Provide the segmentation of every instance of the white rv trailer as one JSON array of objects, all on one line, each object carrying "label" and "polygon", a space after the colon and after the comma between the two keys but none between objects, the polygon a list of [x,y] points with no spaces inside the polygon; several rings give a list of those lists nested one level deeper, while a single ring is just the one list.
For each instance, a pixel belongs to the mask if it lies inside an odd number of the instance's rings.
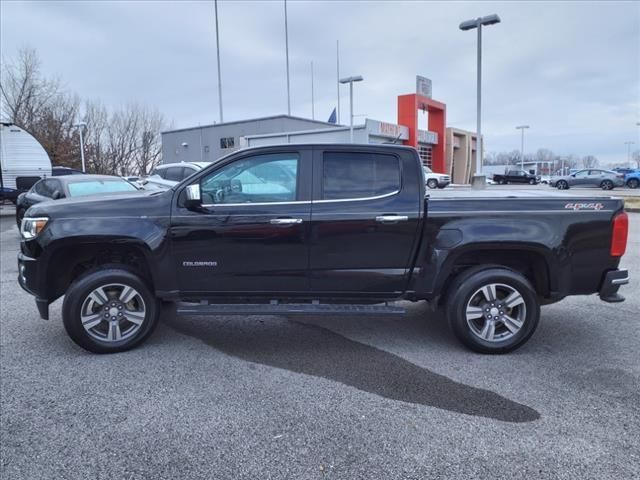
[{"label": "white rv trailer", "polygon": [[51,176],[51,162],[45,150],[35,138],[23,129],[9,123],[0,123],[0,200],[8,199],[14,202],[21,192],[29,189],[40,178]]}]

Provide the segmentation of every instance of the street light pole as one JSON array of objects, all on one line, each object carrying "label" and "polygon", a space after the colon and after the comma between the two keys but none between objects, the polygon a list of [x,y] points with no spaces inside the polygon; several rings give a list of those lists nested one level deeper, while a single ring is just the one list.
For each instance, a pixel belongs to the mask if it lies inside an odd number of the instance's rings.
[{"label": "street light pole", "polygon": [[288,110],[287,110],[289,117],[291,114],[290,89],[289,59],[288,39],[287,6],[287,0],[284,0],[284,9],[285,31],[285,44],[286,64],[287,98],[287,106]]},{"label": "street light pole", "polygon": [[353,83],[363,81],[363,77],[359,75],[357,76],[346,77],[340,80],[340,83],[344,84],[349,83],[350,99],[350,143],[354,143],[354,139],[353,118],[354,118],[353,111]]},{"label": "street light pole", "polygon": [[73,125],[73,127],[78,128],[79,132],[80,146],[81,154],[82,172],[86,174],[85,161],[84,151],[83,132],[83,128],[87,126],[85,122],[80,122],[78,123]]},{"label": "street light pole", "polygon": [[521,169],[524,170],[524,130],[530,128],[530,126],[528,125],[519,125],[521,126],[517,126],[514,128],[521,130]]},{"label": "street light pole", "polygon": [[628,151],[628,163],[632,162],[631,161],[631,145],[635,144],[636,143],[632,141],[628,141],[623,143],[626,145],[627,145]]},{"label": "street light pole", "polygon": [[219,36],[218,13],[218,0],[215,0],[214,5],[215,14],[216,34],[217,65],[218,87],[219,113],[219,117],[220,123],[223,123],[223,111],[222,96],[221,73],[220,53]]},{"label": "street light pole", "polygon": [[501,20],[497,14],[494,14],[465,21],[460,24],[459,28],[464,31],[477,28],[477,131],[476,154],[477,159],[476,164],[476,176],[480,176],[482,172],[483,154],[483,147],[481,127],[481,96],[482,48],[482,27],[499,23]]}]

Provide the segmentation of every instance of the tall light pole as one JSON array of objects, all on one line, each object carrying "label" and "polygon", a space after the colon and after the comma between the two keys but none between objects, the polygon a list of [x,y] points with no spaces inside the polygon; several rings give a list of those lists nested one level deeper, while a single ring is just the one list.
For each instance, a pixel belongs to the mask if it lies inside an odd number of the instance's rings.
[{"label": "tall light pole", "polygon": [[312,116],[312,120],[315,120],[315,116],[314,95],[314,76],[313,61],[311,61],[311,104]]},{"label": "tall light pole", "polygon": [[478,18],[465,21],[460,24],[459,28],[464,31],[477,29],[477,140],[476,155],[478,160],[476,162],[476,175],[478,176],[482,174],[483,152],[483,145],[481,133],[481,76],[482,54],[482,26],[486,26],[500,23],[501,20],[497,14],[493,14],[488,16]]},{"label": "tall light pole", "polygon": [[529,129],[531,127],[528,125],[519,125],[521,126],[517,126],[514,128],[521,130],[521,169],[524,170],[524,131],[525,129]]},{"label": "tall light pole", "polygon": [[222,95],[221,74],[220,51],[219,36],[218,13],[218,0],[214,0],[214,5],[215,14],[216,36],[217,65],[218,89],[219,111],[219,117],[220,123],[223,123],[223,112]]},{"label": "tall light pole", "polygon": [[353,83],[363,81],[363,77],[359,75],[357,76],[346,77],[339,80],[340,83],[345,84],[349,83],[350,97],[350,143],[354,143],[353,117],[354,119],[353,110]]},{"label": "tall light pole", "polygon": [[340,75],[339,52],[339,39],[336,42],[336,75],[337,83],[336,81],[337,89],[337,111],[336,124],[340,126]]},{"label": "tall light pole", "polygon": [[78,123],[73,125],[74,128],[78,128],[79,132],[80,145],[81,155],[82,171],[86,173],[85,162],[84,150],[83,133],[83,128],[87,126],[85,122],[80,122]]},{"label": "tall light pole", "polygon": [[631,161],[631,145],[635,144],[635,142],[631,141],[627,141],[623,143],[626,145],[627,145],[628,153],[628,162],[630,165]]},{"label": "tall light pole", "polygon": [[287,94],[287,110],[289,117],[291,114],[290,91],[290,84],[289,61],[288,36],[287,10],[287,0],[284,0],[284,10],[285,32],[285,44],[286,66],[286,72]]}]

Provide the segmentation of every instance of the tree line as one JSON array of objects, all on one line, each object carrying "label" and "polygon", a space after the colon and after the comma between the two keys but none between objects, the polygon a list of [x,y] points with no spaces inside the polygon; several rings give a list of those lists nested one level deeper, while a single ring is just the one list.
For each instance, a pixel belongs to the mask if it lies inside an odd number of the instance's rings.
[{"label": "tree line", "polygon": [[49,156],[53,165],[81,168],[81,159],[79,129],[82,129],[86,168],[87,172],[114,175],[146,175],[161,161],[161,143],[160,132],[168,127],[164,117],[158,110],[134,103],[112,110],[107,109],[99,100],[83,100],[75,93],[68,91],[59,80],[45,77],[41,71],[41,64],[36,51],[30,47],[19,50],[15,59],[3,59],[0,81],[0,98],[3,121],[7,121],[29,132],[39,141]]},{"label": "tree line", "polygon": [[[581,157],[574,155],[559,155],[546,148],[541,148],[532,154],[524,154],[524,163],[538,163],[544,171],[554,172],[563,167],[566,169],[579,168],[593,168],[598,167],[599,161],[597,157],[590,155]],[[515,150],[508,152],[488,152],[484,157],[484,165],[520,165],[522,156],[520,150]]]}]

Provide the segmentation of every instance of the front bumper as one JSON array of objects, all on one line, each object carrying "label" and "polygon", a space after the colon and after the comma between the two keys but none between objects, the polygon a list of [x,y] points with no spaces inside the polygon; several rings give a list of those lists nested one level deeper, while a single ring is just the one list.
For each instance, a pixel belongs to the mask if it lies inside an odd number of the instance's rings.
[{"label": "front bumper", "polygon": [[625,297],[617,293],[620,286],[625,285],[629,283],[629,275],[627,269],[618,269],[606,272],[602,283],[599,292],[600,299],[605,302],[614,303],[625,301]]},{"label": "front bumper", "polygon": [[49,300],[45,297],[43,288],[39,283],[43,277],[38,260],[30,257],[22,253],[18,253],[18,281],[20,285],[25,291],[34,296],[39,313],[42,319],[48,320],[49,317],[48,312]]}]

